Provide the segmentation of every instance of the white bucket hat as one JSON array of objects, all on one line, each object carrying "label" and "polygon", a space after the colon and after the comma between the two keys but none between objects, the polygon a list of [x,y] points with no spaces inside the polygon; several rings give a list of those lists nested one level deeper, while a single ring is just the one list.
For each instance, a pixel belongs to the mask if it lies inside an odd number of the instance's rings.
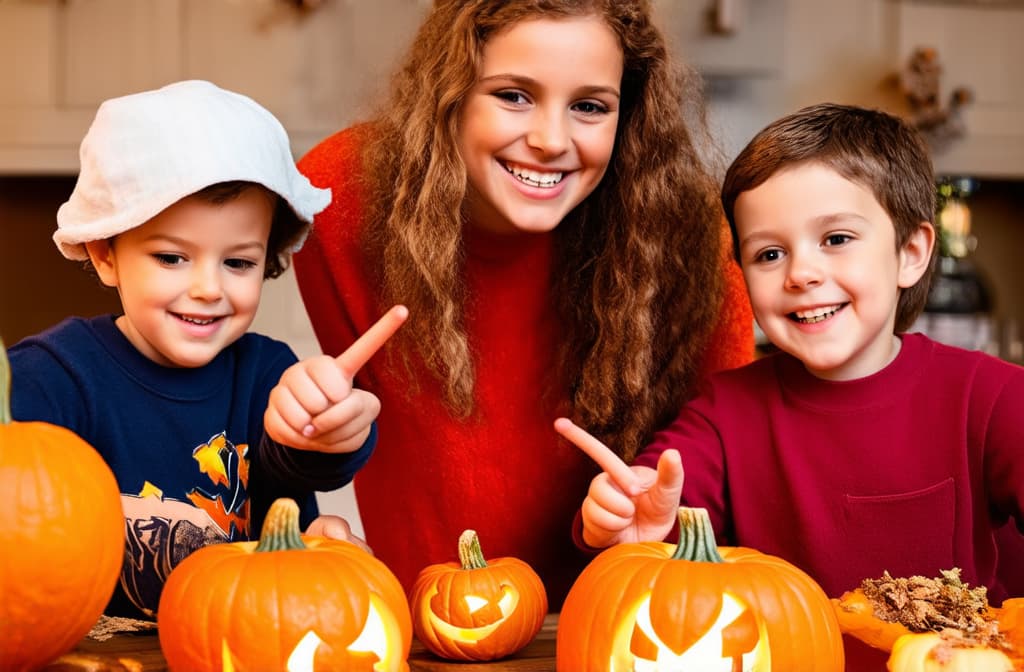
[{"label": "white bucket hat", "polygon": [[[217,183],[238,180],[258,183],[282,197],[300,220],[308,224],[330,203],[331,190],[316,188],[297,170],[285,129],[271,113],[248,97],[219,88],[208,81],[193,80],[179,82],[157,89],[103,101],[80,147],[80,172],[71,197],[57,210],[58,229],[52,237],[65,257],[76,260],[88,259],[83,243],[108,238],[143,224],[179,200]],[[308,226],[292,250],[299,250],[308,232]]]}]

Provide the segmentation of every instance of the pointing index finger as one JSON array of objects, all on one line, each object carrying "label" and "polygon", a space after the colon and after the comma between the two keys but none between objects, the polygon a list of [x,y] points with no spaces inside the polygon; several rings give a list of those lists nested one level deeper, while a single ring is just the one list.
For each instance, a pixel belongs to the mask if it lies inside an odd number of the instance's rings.
[{"label": "pointing index finger", "polygon": [[365,332],[348,348],[335,359],[347,373],[354,376],[399,328],[404,322],[408,316],[408,309],[402,305],[395,305]]},{"label": "pointing index finger", "polygon": [[567,418],[561,417],[554,421],[554,429],[561,435],[582,450],[601,467],[619,487],[629,494],[634,495],[638,486],[637,477],[626,463],[621,459],[606,445]]}]

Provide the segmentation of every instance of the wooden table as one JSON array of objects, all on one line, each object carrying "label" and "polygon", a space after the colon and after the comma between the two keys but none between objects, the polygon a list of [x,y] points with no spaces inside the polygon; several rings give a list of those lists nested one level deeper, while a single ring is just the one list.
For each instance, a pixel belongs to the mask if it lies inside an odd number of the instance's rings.
[{"label": "wooden table", "polygon": [[[414,640],[409,660],[410,672],[555,672],[555,640],[558,614],[549,614],[536,638],[527,647],[508,658],[486,663],[458,663],[443,661],[424,649],[420,643]],[[95,667],[60,665],[52,665],[44,669],[48,672],[70,672],[74,670],[94,670],[98,672],[127,669],[117,662],[121,657],[140,665],[147,672],[166,672],[168,668],[159,647],[158,637],[155,632],[121,634],[104,641],[83,640],[75,649],[76,653],[87,655]]]}]

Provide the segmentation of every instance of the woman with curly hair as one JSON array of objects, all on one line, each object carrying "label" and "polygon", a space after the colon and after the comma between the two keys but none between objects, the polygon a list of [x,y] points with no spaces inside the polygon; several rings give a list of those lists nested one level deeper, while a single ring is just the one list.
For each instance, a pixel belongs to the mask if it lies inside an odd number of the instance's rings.
[{"label": "woman with curly hair", "polygon": [[314,233],[294,262],[300,290],[323,351],[338,354],[389,305],[408,305],[409,319],[381,357],[363,369],[356,383],[381,398],[379,449],[356,479],[356,494],[368,543],[408,589],[423,566],[455,558],[460,531],[475,528],[488,556],[516,556],[530,563],[544,580],[554,611],[588,558],[571,541],[572,520],[597,467],[553,430],[552,420],[566,413],[629,459],[675,416],[703,373],[748,362],[753,352],[752,315],[731,253],[713,177],[701,159],[707,141],[698,76],[672,61],[648,0],[436,0],[375,118],[329,137],[299,162],[313,184],[333,189],[333,203],[315,220]]}]

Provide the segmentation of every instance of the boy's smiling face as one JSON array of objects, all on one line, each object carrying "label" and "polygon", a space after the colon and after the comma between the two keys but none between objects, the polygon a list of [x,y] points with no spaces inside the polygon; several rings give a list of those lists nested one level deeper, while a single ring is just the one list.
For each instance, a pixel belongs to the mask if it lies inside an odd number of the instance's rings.
[{"label": "boy's smiling face", "polygon": [[884,368],[897,355],[900,345],[893,332],[900,289],[912,286],[925,272],[934,234],[930,224],[925,223],[902,250],[897,251],[893,221],[868,188],[845,178],[825,165],[811,162],[786,168],[736,199],[734,213],[742,268],[757,322],[773,344],[801,360],[811,373],[823,379],[848,380],[868,376]]},{"label": "boy's smiling face", "polygon": [[268,240],[275,206],[273,197],[262,188],[251,187],[225,203],[215,204],[194,196],[182,199],[139,227],[118,235],[114,240],[86,243],[90,258],[104,284],[118,289],[124,314],[116,324],[138,350],[153,361],[165,366],[198,367],[206,364],[248,330],[256,314],[261,294]]}]

